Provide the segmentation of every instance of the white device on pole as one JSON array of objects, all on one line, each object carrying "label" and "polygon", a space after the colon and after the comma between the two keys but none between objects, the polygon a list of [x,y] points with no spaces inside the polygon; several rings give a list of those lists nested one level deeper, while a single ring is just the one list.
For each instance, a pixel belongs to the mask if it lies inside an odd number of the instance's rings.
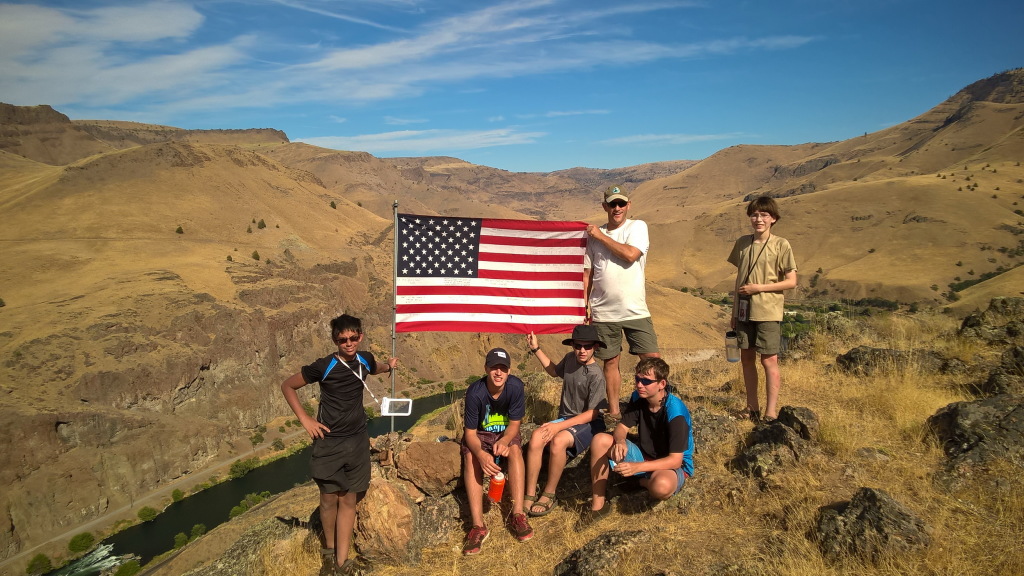
[{"label": "white device on pole", "polygon": [[383,397],[380,406],[382,416],[409,416],[412,412],[412,406],[413,400],[405,398],[395,398]]}]

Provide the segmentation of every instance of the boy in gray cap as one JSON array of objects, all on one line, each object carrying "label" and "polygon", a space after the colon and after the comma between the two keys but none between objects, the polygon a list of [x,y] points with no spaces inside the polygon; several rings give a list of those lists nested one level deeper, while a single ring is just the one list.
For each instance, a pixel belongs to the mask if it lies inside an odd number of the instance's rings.
[{"label": "boy in gray cap", "polygon": [[508,462],[508,488],[512,498],[511,531],[518,541],[527,541],[534,535],[523,510],[524,482],[524,466],[520,426],[525,413],[525,385],[520,379],[510,374],[511,359],[502,347],[489,350],[485,360],[486,375],[469,386],[466,391],[464,415],[464,434],[462,448],[464,478],[473,526],[466,537],[463,549],[463,555],[478,554],[489,533],[483,519],[483,478],[485,474],[492,478],[502,470],[496,459],[503,458]]},{"label": "boy in gray cap", "polygon": [[[572,347],[572,351],[567,353],[557,365],[543,352],[534,333],[527,334],[527,342],[531,353],[535,354],[547,373],[564,381],[557,420],[541,425],[531,436],[527,451],[526,503],[530,505],[528,514],[535,517],[544,516],[552,510],[556,502],[556,489],[567,461],[589,449],[593,435],[606,429],[600,411],[608,407],[604,374],[595,357],[595,351],[606,346],[592,325],[574,326],[572,337],[561,342]],[[539,497],[536,493],[545,446],[549,452],[547,481]]]}]

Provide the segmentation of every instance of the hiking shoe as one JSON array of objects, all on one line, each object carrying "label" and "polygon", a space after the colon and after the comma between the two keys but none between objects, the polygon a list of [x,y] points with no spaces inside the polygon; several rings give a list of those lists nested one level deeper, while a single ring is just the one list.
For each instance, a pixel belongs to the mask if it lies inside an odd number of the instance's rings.
[{"label": "hiking shoe", "polygon": [[467,535],[462,551],[463,555],[474,555],[479,553],[482,545],[489,535],[489,530],[484,526],[473,526]]},{"label": "hiking shoe", "polygon": [[529,524],[526,515],[522,513],[517,513],[512,515],[510,524],[515,537],[519,542],[525,542],[533,537],[533,529]]},{"label": "hiking shoe", "polygon": [[319,576],[334,576],[336,567],[337,566],[336,561],[335,549],[331,548],[321,548],[321,557],[322,563]]},{"label": "hiking shoe", "polygon": [[575,525],[575,530],[581,530],[586,528],[608,515],[611,510],[611,505],[607,501],[604,506],[599,510],[587,509],[581,514]]},{"label": "hiking shoe", "polygon": [[362,573],[359,565],[354,559],[348,559],[341,565],[336,567],[334,574],[337,576],[356,576]]}]

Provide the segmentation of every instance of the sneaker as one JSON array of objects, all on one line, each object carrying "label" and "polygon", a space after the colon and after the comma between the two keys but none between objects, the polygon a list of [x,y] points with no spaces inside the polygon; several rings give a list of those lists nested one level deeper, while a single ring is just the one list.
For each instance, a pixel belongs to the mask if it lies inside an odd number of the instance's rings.
[{"label": "sneaker", "polygon": [[607,501],[602,508],[598,510],[588,509],[583,512],[575,525],[575,530],[581,530],[586,528],[595,523],[609,514],[611,510],[611,506]]},{"label": "sneaker", "polygon": [[526,515],[522,513],[512,514],[511,522],[510,522],[512,530],[517,540],[521,542],[525,542],[533,537],[533,529],[529,524]]},{"label": "sneaker", "polygon": [[474,555],[479,553],[482,545],[489,535],[489,530],[484,526],[473,526],[467,535],[465,543],[462,551],[463,555]]}]

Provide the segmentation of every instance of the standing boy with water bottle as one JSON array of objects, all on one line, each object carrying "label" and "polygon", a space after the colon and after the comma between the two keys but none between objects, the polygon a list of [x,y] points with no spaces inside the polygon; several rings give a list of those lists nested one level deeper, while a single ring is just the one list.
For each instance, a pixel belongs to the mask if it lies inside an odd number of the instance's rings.
[{"label": "standing boy with water bottle", "polygon": [[464,415],[464,434],[462,446],[464,483],[466,487],[472,523],[463,548],[463,555],[479,554],[482,544],[490,534],[483,520],[483,475],[493,477],[502,471],[496,459],[500,458],[508,463],[508,484],[512,499],[511,531],[518,541],[527,541],[534,535],[524,512],[525,470],[520,432],[521,421],[525,415],[525,385],[520,379],[509,374],[511,363],[508,353],[503,348],[494,348],[486,354],[485,365],[486,375],[469,386],[466,391]]},{"label": "standing boy with water bottle", "polygon": [[777,417],[781,378],[778,362],[778,355],[781,349],[781,323],[784,313],[784,290],[797,287],[797,266],[788,240],[772,234],[772,226],[781,219],[776,201],[769,196],[760,196],[750,202],[745,209],[754,233],[738,238],[727,260],[738,269],[736,280],[734,304],[730,325],[736,332],[741,352],[741,361],[746,392],[746,408],[743,415],[756,423],[761,419],[758,396],[757,352],[760,356],[766,379],[766,403],[764,416],[768,421]]}]

